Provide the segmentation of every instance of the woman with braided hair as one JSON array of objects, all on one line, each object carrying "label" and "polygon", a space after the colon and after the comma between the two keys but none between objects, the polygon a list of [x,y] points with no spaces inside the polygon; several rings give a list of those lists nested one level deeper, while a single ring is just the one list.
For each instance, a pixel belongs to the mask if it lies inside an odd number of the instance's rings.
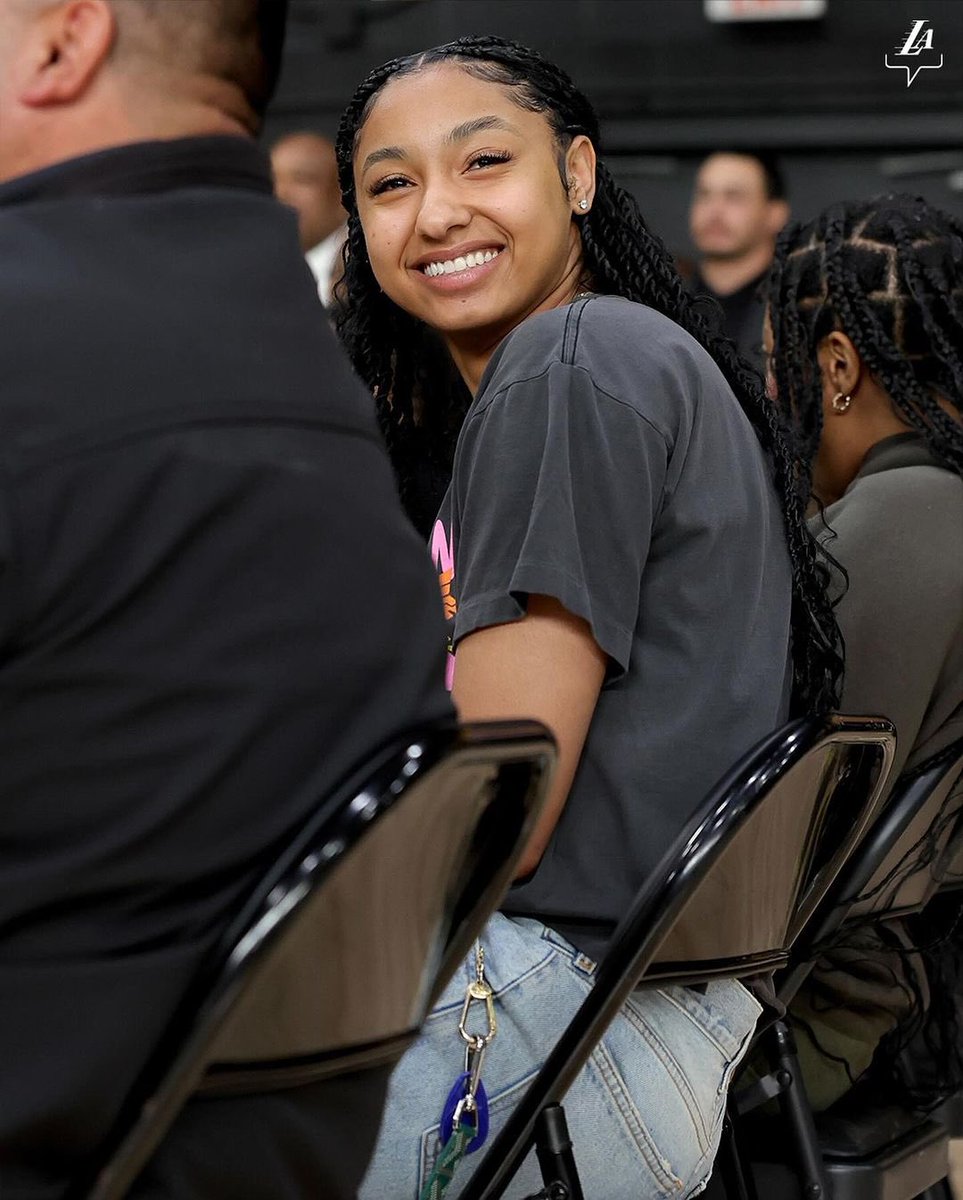
[{"label": "woman with braided hair", "polygon": [[[430,537],[451,632],[449,670],[464,719],[534,716],[553,728],[560,748],[560,770],[522,860],[520,879],[481,938],[499,1025],[482,1073],[497,1127],[586,993],[615,924],[699,801],[733,761],[788,716],[831,706],[840,664],[836,630],[777,413],[731,345],[709,330],[632,201],[597,159],[598,123],[589,104],[564,73],[531,50],[487,36],[466,39],[386,64],[364,80],[342,119],[337,153],[349,234],[339,327],[352,359],[374,393],[408,507],[416,508],[418,457],[432,450],[436,470],[452,477]],[[719,980],[704,987],[638,991],[616,1020],[565,1100],[587,1192],[610,1199],[691,1195],[704,1185],[718,1144],[728,1076],[747,1043],[761,1007],[741,983]],[[457,1026],[474,961],[453,981],[395,1074],[379,1145],[362,1196],[415,1199],[438,1154],[441,1107],[464,1062]],[[511,1194],[523,1196],[539,1186],[528,1163]]]},{"label": "woman with braided hair", "polygon": [[[812,526],[835,560],[831,588],[847,650],[842,705],[845,711],[882,713],[894,720],[899,738],[893,774],[922,765],[963,737],[963,224],[917,198],[897,195],[866,202],[833,205],[810,224],[788,227],[780,237],[771,275],[767,334],[773,393],[793,432],[813,506]],[[912,1010],[915,990],[898,954],[880,953],[863,937],[858,944],[827,957],[793,1007],[811,1100],[821,1110],[839,1098],[868,1065],[879,1039]]]}]

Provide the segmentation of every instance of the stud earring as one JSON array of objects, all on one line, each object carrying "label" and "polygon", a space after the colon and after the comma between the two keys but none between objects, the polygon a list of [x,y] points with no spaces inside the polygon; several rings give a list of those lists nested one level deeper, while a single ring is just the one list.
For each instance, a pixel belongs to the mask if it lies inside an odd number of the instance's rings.
[{"label": "stud earring", "polygon": [[579,202],[579,207],[582,211],[586,211],[589,206],[587,200],[583,198]]},{"label": "stud earring", "polygon": [[832,398],[831,402],[833,410],[837,414],[841,415],[847,412],[851,405],[853,398],[851,394],[844,394],[838,391]]}]

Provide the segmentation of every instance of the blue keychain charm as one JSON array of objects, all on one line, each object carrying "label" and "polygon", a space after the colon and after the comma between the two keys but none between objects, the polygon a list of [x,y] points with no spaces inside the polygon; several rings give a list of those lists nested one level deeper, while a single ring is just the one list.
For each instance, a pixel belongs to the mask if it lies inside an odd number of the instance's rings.
[{"label": "blue keychain charm", "polygon": [[[465,1071],[457,1079],[449,1094],[445,1103],[441,1120],[440,1138],[443,1145],[450,1139],[453,1130],[456,1110],[458,1106],[468,1096],[471,1072]],[[484,1085],[479,1080],[475,1094],[476,1135],[465,1149],[465,1154],[471,1154],[482,1146],[487,1138],[489,1130],[489,1107]]]}]

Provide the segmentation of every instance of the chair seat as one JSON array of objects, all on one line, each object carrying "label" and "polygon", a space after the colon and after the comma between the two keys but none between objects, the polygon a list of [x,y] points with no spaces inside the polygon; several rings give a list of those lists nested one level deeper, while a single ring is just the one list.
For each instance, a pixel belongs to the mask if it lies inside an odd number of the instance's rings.
[{"label": "chair seat", "polygon": [[867,1158],[834,1158],[827,1155],[825,1160],[834,1200],[910,1200],[945,1179],[949,1170],[948,1149],[949,1145],[945,1130],[935,1121],[927,1119],[901,1137],[877,1150],[875,1154]]},{"label": "chair seat", "polygon": [[871,1074],[858,1083],[828,1110],[815,1115],[815,1123],[820,1145],[824,1158],[844,1161],[868,1159],[885,1152],[887,1148],[907,1138],[911,1139],[928,1123],[928,1115],[895,1101],[891,1091],[885,1093],[885,1085],[873,1079]]},{"label": "chair seat", "polygon": [[928,1121],[918,1114],[893,1106],[875,1108],[858,1115],[816,1117],[816,1124],[820,1145],[824,1158],[842,1162],[869,1159],[904,1139],[913,1137]]},{"label": "chair seat", "polygon": [[[817,1120],[820,1148],[832,1191],[832,1200],[910,1200],[947,1177],[948,1168],[948,1135],[939,1121],[892,1106],[865,1109],[862,1113],[823,1115]],[[739,1144],[743,1156],[752,1163],[760,1195],[770,1200],[788,1200],[799,1195],[795,1173],[789,1165],[793,1152],[782,1121],[769,1116],[740,1121]]]}]

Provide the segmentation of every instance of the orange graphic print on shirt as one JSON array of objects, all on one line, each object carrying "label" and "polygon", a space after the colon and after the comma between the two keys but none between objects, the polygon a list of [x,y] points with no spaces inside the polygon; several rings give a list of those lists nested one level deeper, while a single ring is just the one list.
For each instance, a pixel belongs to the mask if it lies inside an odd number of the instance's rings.
[{"label": "orange graphic print on shirt", "polygon": [[[449,537],[442,522],[439,518],[433,529],[430,546],[432,559],[439,572],[439,580],[446,621],[453,622],[458,609],[456,596],[453,589],[455,581],[454,540],[453,535]],[[450,692],[453,685],[455,662],[452,637],[449,632],[448,641],[448,654],[446,666],[446,686]]]},{"label": "orange graphic print on shirt", "polygon": [[454,578],[454,568],[439,573],[439,580],[446,619],[453,619],[457,612],[457,601],[452,592],[452,585]]}]

